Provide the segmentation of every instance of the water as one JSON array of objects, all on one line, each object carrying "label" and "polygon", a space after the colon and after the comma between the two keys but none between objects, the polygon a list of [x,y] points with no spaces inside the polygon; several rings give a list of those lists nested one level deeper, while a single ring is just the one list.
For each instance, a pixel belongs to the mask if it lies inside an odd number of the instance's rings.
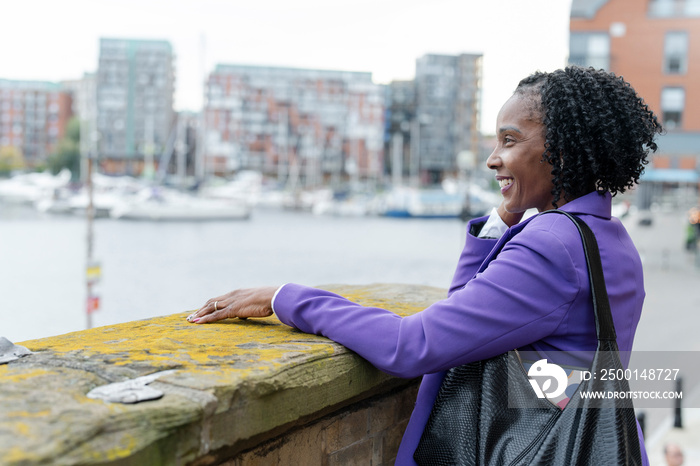
[{"label": "water", "polygon": [[[182,222],[167,223],[98,219],[94,223],[94,257],[102,264],[102,278],[95,288],[100,298],[100,309],[92,315],[93,327],[107,325],[196,309],[209,298],[242,287],[273,285],[294,282],[313,286],[332,283],[363,284],[382,282],[410,283],[444,287],[448,286],[465,239],[465,224],[455,219],[428,220],[369,217],[347,218],[314,216],[309,213],[256,210],[250,220],[194,223]],[[32,210],[0,205],[0,334],[15,342],[55,335],[86,328],[85,301],[86,221],[81,217],[40,215]]]}]

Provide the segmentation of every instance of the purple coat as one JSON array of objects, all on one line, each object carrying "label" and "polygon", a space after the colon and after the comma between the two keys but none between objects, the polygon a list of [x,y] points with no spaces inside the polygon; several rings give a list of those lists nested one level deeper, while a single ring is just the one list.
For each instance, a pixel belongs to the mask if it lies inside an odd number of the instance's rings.
[{"label": "purple coat", "polygon": [[[282,322],[308,333],[323,335],[354,351],[384,372],[400,377],[411,378],[424,375],[413,412],[402,441],[396,461],[397,465],[412,465],[414,452],[422,434],[446,370],[452,367],[492,357],[515,348],[526,348],[541,351],[595,351],[597,343],[589,284],[581,238],[573,222],[561,214],[532,217],[509,229],[500,240],[478,238],[468,233],[447,298],[412,316],[401,317],[387,310],[361,306],[333,293],[295,284],[286,284],[278,293],[274,302],[275,313]],[[620,350],[626,353],[631,350],[645,295],[641,261],[637,251],[621,222],[611,216],[611,196],[590,193],[564,205],[561,209],[577,215],[594,231],[598,242]],[[501,242],[508,242],[496,257],[490,253]],[[473,219],[466,228],[481,222],[486,218]]]}]

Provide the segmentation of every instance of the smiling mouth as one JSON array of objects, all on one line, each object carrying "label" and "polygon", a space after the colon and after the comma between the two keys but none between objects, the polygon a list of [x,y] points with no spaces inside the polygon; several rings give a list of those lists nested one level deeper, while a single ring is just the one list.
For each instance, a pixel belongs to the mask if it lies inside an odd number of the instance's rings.
[{"label": "smiling mouth", "polygon": [[505,188],[509,186],[513,183],[513,179],[511,178],[505,178],[503,179],[499,179],[498,182],[501,189]]}]

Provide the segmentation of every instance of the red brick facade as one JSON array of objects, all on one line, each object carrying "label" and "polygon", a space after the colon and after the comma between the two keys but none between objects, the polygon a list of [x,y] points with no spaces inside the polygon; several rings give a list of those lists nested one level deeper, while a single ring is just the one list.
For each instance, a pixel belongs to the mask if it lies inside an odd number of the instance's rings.
[{"label": "red brick facade", "polygon": [[652,159],[652,167],[656,169],[675,169],[695,171],[700,165],[700,106],[695,104],[700,101],[700,12],[696,3],[690,0],[609,0],[605,1],[573,0],[570,24],[570,62],[598,67],[602,66],[627,80],[657,115],[668,135],[659,138],[659,150]]},{"label": "red brick facade", "polygon": [[[700,101],[700,17],[655,17],[650,14],[650,0],[608,0],[591,19],[572,17],[570,23],[571,33],[589,31],[606,32],[610,33],[610,71],[623,76],[645,100],[653,110],[661,115],[661,92],[664,87],[681,87],[685,89],[685,106],[680,131],[700,131],[700,106],[691,104]],[[684,73],[672,74],[664,71],[664,48],[666,32],[683,31],[687,33],[688,40],[687,67]],[[614,33],[620,31],[623,26],[625,31],[619,35]]]}]

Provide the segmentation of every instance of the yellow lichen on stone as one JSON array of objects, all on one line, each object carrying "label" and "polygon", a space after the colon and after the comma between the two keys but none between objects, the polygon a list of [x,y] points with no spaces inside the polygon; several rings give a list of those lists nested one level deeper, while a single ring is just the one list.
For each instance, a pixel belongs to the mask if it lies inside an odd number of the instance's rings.
[{"label": "yellow lichen on stone", "polygon": [[186,314],[174,315],[98,328],[23,343],[36,352],[49,351],[56,353],[69,353],[88,358],[102,358],[115,365],[131,364],[147,362],[156,367],[192,369],[236,363],[242,371],[269,368],[280,364],[283,357],[295,351],[307,352],[311,344],[316,351],[321,351],[326,354],[334,354],[335,345],[325,338],[303,334],[284,325],[274,318],[263,320],[243,320],[233,319],[208,325],[191,324],[185,320]]},{"label": "yellow lichen on stone", "polygon": [[26,451],[21,448],[17,446],[13,446],[4,454],[0,458],[0,464],[32,464],[31,462],[35,461],[39,459],[38,455],[31,453],[33,452]]},{"label": "yellow lichen on stone", "polygon": [[13,425],[16,430],[15,432],[20,435],[28,435],[30,430],[28,425],[25,423],[21,422],[17,422]]},{"label": "yellow lichen on stone", "polygon": [[49,410],[44,410],[35,412],[23,411],[10,411],[6,413],[7,418],[16,417],[26,418],[39,417],[43,417],[48,415],[52,412]]},{"label": "yellow lichen on stone", "polygon": [[93,457],[95,460],[102,461],[107,460],[112,461],[127,457],[131,455],[139,445],[139,443],[133,435],[124,434],[126,435],[121,435],[115,445],[104,451],[96,452],[98,451],[93,452]]},{"label": "yellow lichen on stone", "polygon": [[39,368],[28,368],[10,372],[8,369],[11,366],[0,366],[0,385],[7,383],[17,383],[50,373],[50,371]]}]

